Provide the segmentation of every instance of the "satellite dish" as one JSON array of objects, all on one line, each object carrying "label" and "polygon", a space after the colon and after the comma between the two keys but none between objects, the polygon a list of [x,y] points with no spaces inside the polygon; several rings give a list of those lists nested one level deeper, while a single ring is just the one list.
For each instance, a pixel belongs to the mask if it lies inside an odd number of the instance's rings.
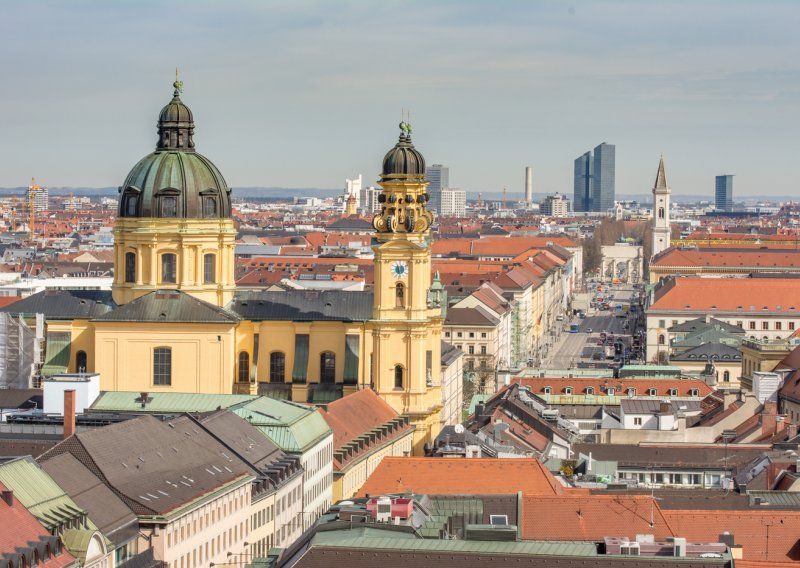
[{"label": "satellite dish", "polygon": [[465,431],[465,427],[461,424],[456,424],[454,428],[455,433],[459,434],[463,434]]}]

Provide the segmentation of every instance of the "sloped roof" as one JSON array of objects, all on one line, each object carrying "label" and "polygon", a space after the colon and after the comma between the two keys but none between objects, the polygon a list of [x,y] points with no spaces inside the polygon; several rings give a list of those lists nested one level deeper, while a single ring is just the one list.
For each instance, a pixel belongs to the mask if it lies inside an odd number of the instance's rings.
[{"label": "sloped roof", "polygon": [[731,324],[713,317],[709,317],[708,320],[704,317],[699,317],[670,327],[668,331],[672,333],[685,333],[698,332],[708,328],[712,328],[716,327],[734,334],[744,334],[745,330],[739,326]]},{"label": "sloped roof", "polygon": [[138,519],[131,509],[109,488],[95,475],[71,454],[65,453],[40,462],[40,466],[63,488],[78,505],[86,510],[92,520],[106,537],[117,545],[122,544],[138,531]]},{"label": "sloped roof", "polygon": [[215,323],[230,324],[237,322],[239,318],[225,310],[178,290],[157,290],[133,300],[94,319],[97,321],[129,322],[186,323],[202,323],[211,324]]},{"label": "sloped roof", "polygon": [[359,491],[358,496],[408,492],[446,495],[465,494],[507,494],[521,491],[526,494],[545,495],[559,495],[563,489],[537,459],[503,459],[487,458],[453,459],[414,457],[385,457]]},{"label": "sloped roof", "polygon": [[372,316],[373,296],[371,292],[350,292],[337,290],[321,291],[290,290],[279,292],[240,292],[226,308],[243,319],[259,321],[264,320],[316,321],[324,320],[352,322],[369,320]]},{"label": "sloped roof", "polygon": [[[666,267],[694,267],[698,268],[709,267],[748,268],[768,270],[778,268],[788,268],[793,269],[800,266],[800,251],[770,248],[745,249],[704,247],[695,249],[671,247],[653,259],[651,266],[655,268]],[[744,235],[737,235],[738,239]]]},{"label": "sloped roof", "polygon": [[350,441],[355,439],[377,427],[398,417],[397,412],[392,408],[371,389],[362,389],[335,401],[322,410],[322,416],[333,432],[334,438],[334,449],[340,448]]},{"label": "sloped roof", "polygon": [[499,324],[499,320],[484,308],[480,306],[475,307],[459,308],[448,308],[446,318],[444,325],[457,326],[469,326],[494,327]]},{"label": "sloped roof", "polygon": [[45,315],[46,319],[63,319],[67,320],[80,319],[91,319],[101,316],[116,307],[111,296],[111,291],[103,290],[48,290],[34,294],[16,302],[0,308],[0,312],[4,312],[12,314],[30,314],[41,313]]},{"label": "sloped roof", "polygon": [[656,294],[656,299],[647,312],[676,311],[707,312],[712,311],[748,314],[761,313],[765,314],[778,313],[795,314],[800,313],[800,280],[788,278],[703,278],[686,277],[674,279],[674,286],[662,289],[664,293]]},{"label": "sloped roof", "polygon": [[90,412],[127,412],[164,414],[190,412],[207,412],[228,407],[257,398],[253,395],[158,392],[148,392],[148,400],[143,408],[140,392],[118,391],[103,391],[90,407]]},{"label": "sloped roof", "polygon": [[263,396],[233,406],[231,410],[258,429],[284,451],[290,453],[300,453],[306,451],[326,437],[333,433],[318,409],[292,402],[278,400]]},{"label": "sloped roof", "polygon": [[742,356],[741,351],[734,347],[728,345],[717,343],[706,343],[670,357],[671,361],[694,361],[696,360],[705,361],[712,357],[717,362],[736,361],[742,361]]},{"label": "sloped roof", "polygon": [[[676,535],[654,498],[649,496],[633,495],[567,495],[554,496],[550,495],[524,495],[522,502],[522,538],[534,540],[557,540],[600,541],[607,536],[626,536],[632,539],[638,534],[652,534],[657,539],[664,539]],[[716,542],[718,536],[708,542]]]}]

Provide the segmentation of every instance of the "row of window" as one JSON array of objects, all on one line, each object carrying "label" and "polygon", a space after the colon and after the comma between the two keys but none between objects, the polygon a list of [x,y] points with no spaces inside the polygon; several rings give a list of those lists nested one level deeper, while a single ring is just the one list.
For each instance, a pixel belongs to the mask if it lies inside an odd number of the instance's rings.
[{"label": "row of window", "polygon": [[[163,217],[178,217],[178,195],[161,195],[156,198],[155,211],[158,216]],[[135,192],[126,192],[124,200],[124,211],[126,216],[137,216],[139,212],[140,198]],[[202,196],[202,215],[206,218],[213,218],[218,216],[218,206],[217,197],[213,196]]]},{"label": "row of window", "polygon": [[[467,353],[471,355],[475,354],[475,345],[467,345]],[[479,352],[480,355],[487,355],[487,346],[481,344]],[[463,345],[459,344],[454,344],[455,347],[463,351]]]},{"label": "row of window", "polygon": [[[175,284],[177,281],[177,255],[174,253],[165,253],[160,255],[161,261],[161,270],[159,282],[167,284]],[[203,282],[206,284],[212,284],[216,283],[216,255],[212,253],[203,255]],[[132,283],[136,282],[136,253],[132,252],[125,252],[125,267],[124,274],[126,283]]]},{"label": "row of window", "polygon": [[[220,522],[229,515],[249,505],[245,496],[246,491],[240,491],[238,496],[226,498],[225,502],[216,504],[204,513],[198,514],[194,519],[185,518],[179,526],[174,526],[173,531],[167,533],[167,546],[170,547],[196,535],[202,533],[210,527]],[[243,530],[247,529],[246,524]]]},{"label": "row of window", "polygon": [[[646,390],[646,396],[658,396],[658,388],[650,388]],[[608,387],[605,392],[606,396],[615,396],[618,390],[613,387]],[[679,392],[677,388],[671,388],[667,390],[667,396],[679,396]],[[584,395],[591,396],[595,394],[595,387],[587,387],[584,390]],[[563,389],[563,394],[568,395],[575,394],[573,387],[568,386]],[[637,395],[637,389],[632,387],[627,389],[627,395],[632,397]],[[689,396],[695,397],[699,397],[699,389],[690,389]],[[546,385],[543,389],[543,393],[547,395],[552,394],[552,387]],[[724,381],[730,382],[730,373],[726,370]]]},{"label": "row of window", "polygon": [[[463,338],[463,332],[459,331],[455,333],[455,338]],[[476,332],[468,332],[468,338],[472,339],[476,337]],[[487,338],[487,332],[480,332],[480,338],[485,339]],[[451,337],[451,332],[446,330],[445,335],[446,339]]]},{"label": "row of window", "polygon": [[[770,321],[761,321],[761,325],[760,329],[766,331],[772,329],[776,331],[783,331],[783,322],[779,321],[774,321],[772,327],[770,327]],[[730,325],[735,325],[745,330],[745,322],[741,320],[733,322],[727,320],[726,323]],[[748,321],[746,329],[753,330],[758,329],[757,321]],[[788,321],[786,330],[795,330],[795,321]],[[666,320],[659,320],[658,328],[666,328]],[[671,325],[674,326],[678,325],[678,320],[672,320]]]}]

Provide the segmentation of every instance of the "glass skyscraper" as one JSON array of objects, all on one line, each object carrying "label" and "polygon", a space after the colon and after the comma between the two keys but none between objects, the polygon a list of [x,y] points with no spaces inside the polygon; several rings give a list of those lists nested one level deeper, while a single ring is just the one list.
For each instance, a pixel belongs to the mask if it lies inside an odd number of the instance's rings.
[{"label": "glass skyscraper", "polygon": [[733,175],[721,175],[716,176],[715,191],[715,209],[718,211],[723,211],[728,212],[732,211],[733,207],[732,191]]},{"label": "glass skyscraper", "polygon": [[582,211],[605,212],[613,208],[615,199],[615,146],[604,142],[593,149],[595,153],[587,152],[574,161],[574,191],[573,208],[577,213]]},{"label": "glass skyscraper", "polygon": [[442,189],[449,187],[449,168],[440,164],[433,164],[426,169],[426,176],[429,183],[428,192],[430,198],[427,209],[435,211],[437,214],[441,214],[441,197]]},{"label": "glass skyscraper", "polygon": [[591,201],[592,195],[591,191],[592,169],[592,157],[591,152],[587,152],[574,161],[574,185],[573,210],[577,212],[582,212],[591,211]]}]

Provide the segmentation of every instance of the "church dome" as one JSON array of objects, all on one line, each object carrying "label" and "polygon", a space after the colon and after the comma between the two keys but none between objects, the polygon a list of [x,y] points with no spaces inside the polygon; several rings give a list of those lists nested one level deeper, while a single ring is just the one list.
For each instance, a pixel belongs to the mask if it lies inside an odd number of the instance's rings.
[{"label": "church dome", "polygon": [[396,145],[388,151],[383,160],[383,167],[381,179],[384,181],[399,180],[409,181],[414,180],[424,181],[426,169],[424,156],[414,147],[411,141],[411,127],[405,122],[401,122],[400,127],[402,132]]},{"label": "church dome", "polygon": [[194,126],[192,111],[180,100],[181,82],[175,81],[173,98],[161,111],[158,122],[158,140],[156,150],[139,161],[130,172],[120,188],[119,217],[158,218],[229,218],[231,214],[230,191],[222,175],[212,162],[195,151],[193,138]]}]

